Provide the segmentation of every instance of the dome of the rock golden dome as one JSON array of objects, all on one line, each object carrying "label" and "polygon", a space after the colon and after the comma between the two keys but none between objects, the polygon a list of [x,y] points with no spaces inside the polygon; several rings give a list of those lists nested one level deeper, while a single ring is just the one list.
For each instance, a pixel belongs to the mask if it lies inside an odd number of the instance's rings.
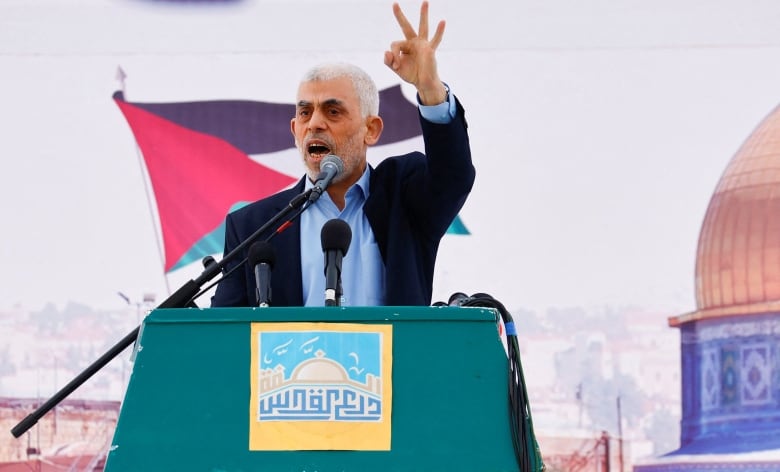
[{"label": "dome of the rock golden dome", "polygon": [[733,157],[722,175],[709,204],[700,232],[695,269],[697,311],[677,318],[675,324],[699,319],[776,311],[780,308],[780,107],[778,107],[756,128]]}]

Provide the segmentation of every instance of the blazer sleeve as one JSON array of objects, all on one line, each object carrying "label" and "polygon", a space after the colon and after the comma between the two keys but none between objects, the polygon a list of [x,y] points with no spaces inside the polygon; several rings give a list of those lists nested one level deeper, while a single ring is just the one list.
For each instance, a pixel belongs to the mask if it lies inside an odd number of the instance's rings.
[{"label": "blazer sleeve", "polygon": [[425,164],[419,167],[405,180],[403,192],[404,206],[422,228],[426,228],[428,236],[435,239],[440,238],[446,231],[463,206],[473,186],[476,174],[472,159],[464,109],[456,97],[456,115],[450,123],[440,124],[430,122],[420,116],[420,120],[425,144]]},{"label": "blazer sleeve", "polygon": [[[223,277],[217,286],[215,294],[211,300],[211,307],[230,307],[249,306],[249,302],[247,298],[246,285],[244,280],[245,276],[245,271],[240,268],[229,272],[242,261],[239,257],[228,263],[222,272],[230,274]],[[227,254],[240,244],[240,239],[236,230],[235,215],[231,213],[227,215],[226,219],[225,242],[224,254]]]}]

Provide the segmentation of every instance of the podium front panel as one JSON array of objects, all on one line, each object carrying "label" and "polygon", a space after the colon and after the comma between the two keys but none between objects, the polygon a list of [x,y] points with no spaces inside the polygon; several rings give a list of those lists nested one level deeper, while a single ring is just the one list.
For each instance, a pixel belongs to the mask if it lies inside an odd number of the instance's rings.
[{"label": "podium front panel", "polygon": [[[496,328],[496,312],[492,309],[444,307],[387,307],[365,308],[325,307],[321,308],[273,308],[157,309],[146,317],[137,343],[134,365],[105,469],[110,472],[151,470],[224,471],[470,471],[518,471],[512,446],[507,392],[508,362]],[[341,323],[392,325],[392,396],[391,445],[388,451],[321,450],[253,451],[249,448],[251,372],[251,324],[256,323]]]}]

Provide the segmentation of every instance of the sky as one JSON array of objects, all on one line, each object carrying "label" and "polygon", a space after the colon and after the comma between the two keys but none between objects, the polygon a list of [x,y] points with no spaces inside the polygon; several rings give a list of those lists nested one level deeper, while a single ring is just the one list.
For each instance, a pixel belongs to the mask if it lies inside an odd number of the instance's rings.
[{"label": "sky", "polygon": [[[719,177],[742,143],[780,101],[780,3],[775,1],[703,0],[488,1],[433,0],[430,9],[431,21],[446,19],[447,28],[437,56],[440,74],[465,106],[478,180],[460,216],[472,235],[445,237],[440,248],[433,300],[445,300],[454,291],[490,293],[510,308],[590,307],[635,305],[676,315],[693,310],[695,253],[702,220]],[[121,87],[116,69],[124,69],[127,100],[145,102],[241,99],[292,103],[300,76],[315,63],[336,60],[356,63],[374,76],[380,89],[401,81],[381,63],[383,51],[401,36],[388,1],[245,0],[214,6],[133,0],[4,0],[0,5],[0,153],[4,170],[0,194],[1,244],[0,307],[22,306],[32,309],[73,301],[107,309],[125,307],[120,291],[134,303],[150,292],[159,301],[202,271],[197,263],[165,276],[159,246],[158,225],[148,199],[146,178],[132,133],[110,95]],[[416,25],[419,2],[401,2],[402,8]],[[414,89],[404,84],[404,94],[412,101]]]}]

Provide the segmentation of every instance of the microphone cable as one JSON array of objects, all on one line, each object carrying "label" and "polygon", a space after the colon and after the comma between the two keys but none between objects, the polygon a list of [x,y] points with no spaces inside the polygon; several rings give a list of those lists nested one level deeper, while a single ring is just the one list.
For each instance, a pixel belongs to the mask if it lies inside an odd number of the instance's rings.
[{"label": "microphone cable", "polygon": [[508,366],[508,398],[510,414],[510,426],[514,451],[521,472],[543,472],[545,468],[539,446],[535,436],[532,417],[521,360],[516,327],[512,316],[502,303],[486,293],[476,293],[470,296],[460,292],[456,292],[449,298],[449,303],[437,302],[433,306],[451,306],[491,308],[497,311],[504,324],[507,344]]}]

